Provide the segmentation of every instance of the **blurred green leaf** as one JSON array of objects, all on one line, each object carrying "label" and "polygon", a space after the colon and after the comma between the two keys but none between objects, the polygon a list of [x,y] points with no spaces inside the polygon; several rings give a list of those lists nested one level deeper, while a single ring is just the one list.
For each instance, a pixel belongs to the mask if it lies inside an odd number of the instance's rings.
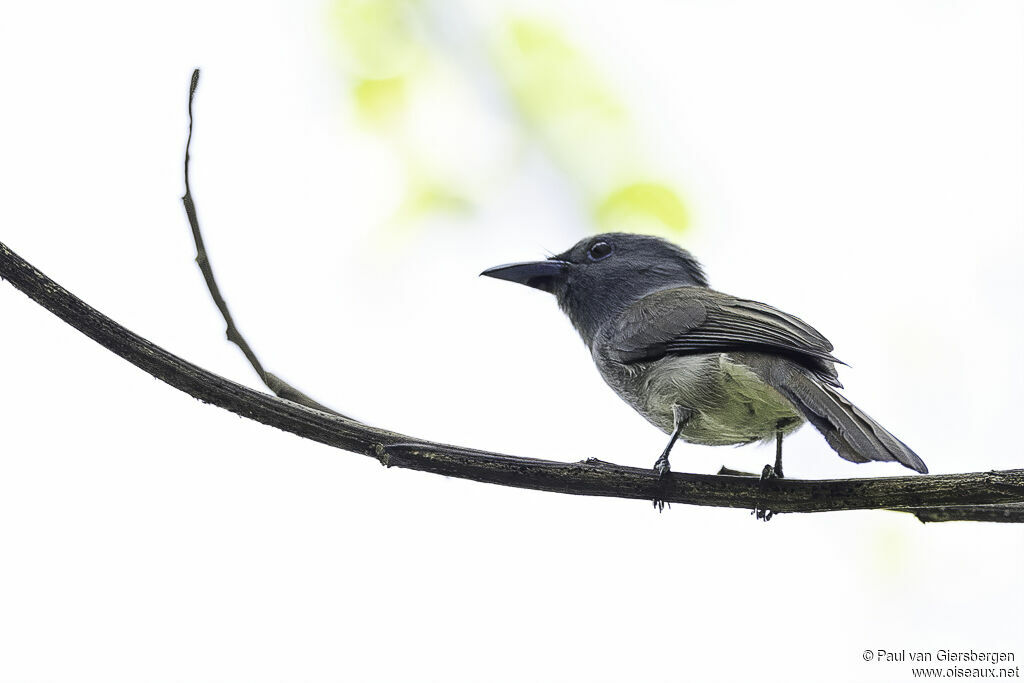
[{"label": "blurred green leaf", "polygon": [[358,77],[373,80],[389,79],[402,74],[410,69],[422,51],[419,39],[413,3],[406,0],[334,0],[331,10],[332,24],[340,39],[338,44],[342,51],[348,70]]},{"label": "blurred green leaf", "polygon": [[512,19],[508,25],[511,42],[506,53],[504,62],[513,88],[521,105],[530,116],[542,119],[554,116],[585,116],[607,125],[616,126],[626,122],[625,109],[603,82],[598,72],[590,65],[589,61],[566,40],[557,29],[537,21],[525,19]]},{"label": "blurred green leaf", "polygon": [[645,220],[653,218],[659,221],[672,232],[683,232],[688,224],[688,216],[685,206],[673,190],[662,184],[647,182],[639,182],[614,190],[598,205],[595,215],[602,228],[608,230],[623,229],[623,226],[634,225]]},{"label": "blurred green leaf", "polygon": [[640,144],[626,107],[587,58],[556,28],[535,20],[516,18],[507,22],[507,39],[498,49],[498,63],[518,107],[567,174],[583,192],[601,229],[678,233],[686,229],[688,222],[686,209],[676,192],[665,184],[651,181],[630,183],[627,179],[648,175],[639,150]]},{"label": "blurred green leaf", "polygon": [[418,218],[430,213],[441,212],[456,214],[466,214],[472,212],[473,204],[468,199],[444,187],[434,184],[423,184],[413,188],[404,202],[398,213],[405,219]]},{"label": "blurred green leaf", "polygon": [[[559,27],[535,18],[516,16],[503,20],[489,60],[480,60],[494,67],[494,77],[505,86],[523,137],[538,142],[568,179],[577,196],[589,209],[600,229],[677,234],[687,228],[687,211],[676,192],[662,181],[633,182],[634,178],[654,176],[642,154],[640,141],[627,108],[588,56],[574,45]],[[433,141],[431,130],[453,118],[443,108],[458,108],[460,115],[473,110],[453,97],[459,88],[445,87],[444,69],[473,57],[472,52],[444,56],[436,51],[447,43],[427,40],[422,32],[433,25],[423,20],[421,0],[331,0],[332,24],[350,76],[353,102],[360,118],[390,142],[406,173],[406,193],[394,217],[396,224],[417,222],[437,212],[458,215],[472,211],[479,197],[474,196],[473,183],[452,180],[452,174],[439,172],[449,163],[447,148],[444,163],[437,163],[435,146],[421,144],[424,129]]]},{"label": "blurred green leaf", "polygon": [[387,79],[361,79],[356,81],[353,87],[353,96],[359,114],[369,123],[379,124],[391,122],[404,110],[406,103],[406,79],[401,76]]}]

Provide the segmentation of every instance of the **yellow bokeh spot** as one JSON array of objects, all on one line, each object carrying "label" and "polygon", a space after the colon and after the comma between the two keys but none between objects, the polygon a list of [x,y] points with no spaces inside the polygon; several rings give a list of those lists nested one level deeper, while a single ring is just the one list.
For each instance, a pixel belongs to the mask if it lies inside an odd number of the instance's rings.
[{"label": "yellow bokeh spot", "polygon": [[598,73],[584,57],[554,28],[538,21],[523,19],[509,21],[508,32],[510,38],[501,60],[520,104],[527,113],[535,117],[578,115],[582,114],[618,124],[625,118],[624,109],[603,82]]},{"label": "yellow bokeh spot", "polygon": [[640,182],[616,189],[605,197],[596,208],[595,217],[603,229],[609,230],[627,229],[654,218],[672,233],[682,233],[689,225],[689,217],[685,206],[675,192],[665,185],[651,182]]},{"label": "yellow bokeh spot", "polygon": [[465,197],[445,187],[431,184],[413,188],[399,213],[405,218],[418,218],[424,215],[437,212],[442,212],[454,214],[467,214],[472,210],[473,204]]},{"label": "yellow bokeh spot", "polygon": [[401,76],[387,79],[365,79],[356,81],[352,91],[358,112],[367,122],[379,124],[390,121],[403,111],[406,101],[406,79]]},{"label": "yellow bokeh spot", "polygon": [[346,68],[358,77],[373,80],[389,79],[408,71],[422,55],[415,15],[410,0],[334,0],[331,9],[331,22],[340,39],[337,43],[342,52]]}]

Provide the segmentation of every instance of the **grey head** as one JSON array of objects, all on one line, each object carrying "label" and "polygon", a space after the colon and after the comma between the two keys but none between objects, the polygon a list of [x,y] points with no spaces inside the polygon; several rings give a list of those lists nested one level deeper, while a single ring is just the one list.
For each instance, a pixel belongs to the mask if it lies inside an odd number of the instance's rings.
[{"label": "grey head", "polygon": [[655,291],[684,286],[707,287],[708,282],[700,265],[689,252],[663,239],[653,236],[623,233],[604,233],[583,239],[568,250],[542,261],[509,264],[485,270],[481,275],[512,281],[554,294],[560,306],[589,347],[601,326],[640,298]]}]

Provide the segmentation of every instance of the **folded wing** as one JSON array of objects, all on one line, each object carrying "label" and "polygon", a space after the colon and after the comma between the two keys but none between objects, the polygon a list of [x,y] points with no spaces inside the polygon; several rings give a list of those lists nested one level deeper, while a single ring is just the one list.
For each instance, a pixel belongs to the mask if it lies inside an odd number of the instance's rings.
[{"label": "folded wing", "polygon": [[613,359],[626,364],[655,360],[664,356],[731,351],[753,350],[778,354],[798,362],[826,384],[841,388],[834,365],[838,360],[831,353],[833,345],[815,329],[798,318],[759,302],[742,299],[701,287],[680,287],[650,294],[631,305],[613,322],[614,332],[605,338],[615,340],[609,351]]}]

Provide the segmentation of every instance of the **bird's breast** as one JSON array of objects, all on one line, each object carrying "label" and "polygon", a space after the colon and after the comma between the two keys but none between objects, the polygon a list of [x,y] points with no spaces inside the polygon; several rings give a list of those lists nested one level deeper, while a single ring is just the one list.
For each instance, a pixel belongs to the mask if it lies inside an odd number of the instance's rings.
[{"label": "bird's breast", "polygon": [[627,365],[607,362],[597,362],[603,377],[619,396],[652,423],[667,433],[673,432],[673,405],[680,405],[693,411],[693,416],[681,432],[681,438],[689,442],[710,445],[734,445],[773,438],[781,424],[784,432],[792,431],[802,423],[803,419],[790,402],[760,376],[753,367],[759,354],[708,353],[702,354],[666,356],[654,361]]}]

